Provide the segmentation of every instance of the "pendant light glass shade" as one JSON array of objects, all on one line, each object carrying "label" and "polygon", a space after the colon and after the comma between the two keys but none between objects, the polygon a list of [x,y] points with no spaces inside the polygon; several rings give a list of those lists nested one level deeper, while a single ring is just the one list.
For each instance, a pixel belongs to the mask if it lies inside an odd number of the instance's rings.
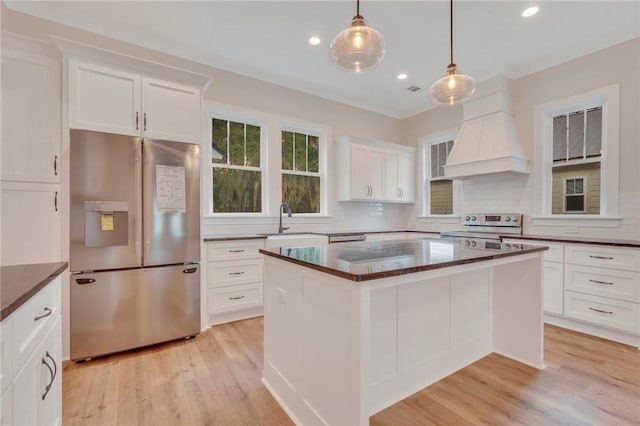
[{"label": "pendant light glass shade", "polygon": [[358,1],[358,10],[357,15],[353,17],[352,22],[350,27],[340,32],[333,40],[330,46],[330,54],[333,61],[342,69],[350,72],[359,73],[370,69],[374,67],[383,59],[385,52],[384,44],[384,39],[380,32],[370,27],[366,26],[364,19],[359,13],[359,0]]},{"label": "pendant light glass shade", "polygon": [[467,75],[458,73],[455,64],[451,64],[447,69],[447,74],[438,80],[431,86],[430,91],[431,98],[438,104],[452,105],[460,102],[470,97],[475,92],[475,82],[473,78]]},{"label": "pendant light glass shade", "polygon": [[467,75],[458,73],[456,64],[453,61],[453,0],[450,0],[450,63],[447,68],[447,74],[435,82],[430,89],[430,95],[434,102],[439,104],[452,105],[460,102],[470,97],[475,92],[475,82],[473,78]]}]

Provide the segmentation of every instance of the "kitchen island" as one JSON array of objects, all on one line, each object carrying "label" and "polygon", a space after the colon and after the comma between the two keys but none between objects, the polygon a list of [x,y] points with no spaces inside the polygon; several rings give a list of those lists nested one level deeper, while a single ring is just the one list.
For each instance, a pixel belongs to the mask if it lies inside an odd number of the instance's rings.
[{"label": "kitchen island", "polygon": [[516,244],[497,244],[488,249],[477,250],[465,247],[456,240],[427,239],[348,243],[313,247],[275,248],[261,251],[265,256],[264,298],[265,302],[264,359],[263,381],[273,395],[297,424],[366,425],[371,415],[493,352],[503,355],[539,369],[543,368],[542,252],[547,248]]}]

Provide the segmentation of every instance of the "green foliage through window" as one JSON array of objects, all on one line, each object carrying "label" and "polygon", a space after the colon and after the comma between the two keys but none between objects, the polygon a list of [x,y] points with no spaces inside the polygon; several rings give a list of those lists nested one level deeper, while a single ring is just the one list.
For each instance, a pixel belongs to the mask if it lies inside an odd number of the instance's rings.
[{"label": "green foliage through window", "polygon": [[294,213],[320,213],[321,180],[319,171],[320,165],[319,157],[320,153],[319,137],[290,131],[282,131],[282,200],[287,202]]},{"label": "green foliage through window", "polygon": [[261,138],[261,127],[245,123],[212,118],[212,154],[211,158],[213,169],[213,213],[256,213],[262,211],[262,172],[260,168]]}]

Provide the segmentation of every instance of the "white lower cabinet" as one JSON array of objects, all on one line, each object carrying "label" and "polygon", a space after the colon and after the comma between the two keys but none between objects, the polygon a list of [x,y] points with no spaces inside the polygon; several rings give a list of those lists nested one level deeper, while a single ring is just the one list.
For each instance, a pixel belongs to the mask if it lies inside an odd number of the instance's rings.
[{"label": "white lower cabinet", "polygon": [[61,361],[60,338],[61,333],[60,320],[59,317],[53,327],[17,375],[13,384],[13,396],[14,404],[12,425],[60,425],[62,412],[61,401],[62,365]]},{"label": "white lower cabinet", "polygon": [[563,263],[546,261],[544,263],[543,281],[544,311],[560,315],[563,315]]},{"label": "white lower cabinet", "polygon": [[264,246],[264,239],[250,239],[246,240],[226,240],[207,242],[207,311],[211,325],[262,315],[263,311],[263,259],[258,250]]},{"label": "white lower cabinet", "polygon": [[3,350],[2,369],[13,363],[14,367],[2,372],[3,389],[7,383],[1,402],[0,425],[52,426],[61,424],[62,414],[61,305],[61,279],[59,275],[0,324],[0,335],[13,332],[13,343],[7,352]]},{"label": "white lower cabinet", "polygon": [[551,243],[544,241],[504,239],[508,242],[550,246],[544,257],[544,309],[548,315],[544,317],[546,322],[616,341],[640,347],[640,249],[628,247],[612,247],[604,245],[567,243],[563,244]]}]

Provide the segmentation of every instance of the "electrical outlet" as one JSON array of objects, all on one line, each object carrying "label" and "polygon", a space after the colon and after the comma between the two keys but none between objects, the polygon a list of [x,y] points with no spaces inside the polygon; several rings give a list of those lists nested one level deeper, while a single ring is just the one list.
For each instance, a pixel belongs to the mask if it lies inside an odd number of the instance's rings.
[{"label": "electrical outlet", "polygon": [[565,227],[565,233],[578,233],[579,230],[577,226],[574,226],[570,227]]}]

